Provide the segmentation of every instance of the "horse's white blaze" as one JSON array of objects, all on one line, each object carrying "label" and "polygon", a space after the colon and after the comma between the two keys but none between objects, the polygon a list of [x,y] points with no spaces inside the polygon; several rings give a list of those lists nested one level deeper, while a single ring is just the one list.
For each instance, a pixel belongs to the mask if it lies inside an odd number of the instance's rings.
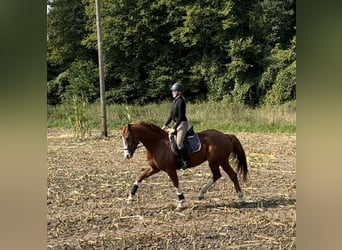
[{"label": "horse's white blaze", "polygon": [[125,137],[122,137],[123,143],[124,153],[124,157],[127,158],[129,157],[128,147],[126,142],[124,138]]}]

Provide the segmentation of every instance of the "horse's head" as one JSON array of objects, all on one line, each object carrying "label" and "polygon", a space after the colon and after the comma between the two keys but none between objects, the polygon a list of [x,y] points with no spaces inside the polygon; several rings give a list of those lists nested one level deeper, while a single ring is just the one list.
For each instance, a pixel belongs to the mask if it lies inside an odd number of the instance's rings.
[{"label": "horse's head", "polygon": [[122,129],[122,134],[124,150],[124,157],[128,159],[132,158],[135,151],[136,150],[139,143],[139,139],[138,139],[136,134],[133,131],[132,126],[133,125],[129,124]]}]

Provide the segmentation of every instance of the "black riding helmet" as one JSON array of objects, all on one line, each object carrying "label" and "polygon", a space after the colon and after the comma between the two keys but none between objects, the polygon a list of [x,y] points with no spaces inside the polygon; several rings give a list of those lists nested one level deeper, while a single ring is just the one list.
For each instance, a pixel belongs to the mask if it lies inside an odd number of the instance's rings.
[{"label": "black riding helmet", "polygon": [[173,91],[179,91],[183,92],[184,90],[184,88],[182,84],[180,83],[174,83],[171,88],[170,90]]}]

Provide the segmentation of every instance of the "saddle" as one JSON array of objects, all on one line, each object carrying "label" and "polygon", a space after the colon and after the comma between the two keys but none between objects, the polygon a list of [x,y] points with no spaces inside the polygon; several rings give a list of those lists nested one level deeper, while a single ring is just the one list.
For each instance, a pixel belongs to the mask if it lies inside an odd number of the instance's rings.
[{"label": "saddle", "polygon": [[[189,125],[187,131],[186,135],[183,142],[184,146],[189,154],[197,152],[201,150],[201,143],[198,134],[196,133],[195,132],[192,125]],[[178,155],[179,154],[178,149],[176,142],[176,135],[172,135],[174,136],[171,136],[171,151],[176,155]]]}]

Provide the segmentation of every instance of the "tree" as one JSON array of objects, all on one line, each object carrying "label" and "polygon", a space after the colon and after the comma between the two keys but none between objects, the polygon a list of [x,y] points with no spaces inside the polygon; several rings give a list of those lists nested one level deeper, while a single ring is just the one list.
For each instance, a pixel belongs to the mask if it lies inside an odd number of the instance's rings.
[{"label": "tree", "polygon": [[250,20],[249,24],[250,28],[250,32],[258,43],[273,48],[276,44],[280,44],[284,49],[288,46],[292,38],[295,34],[295,0],[262,0],[255,3],[250,13]]},{"label": "tree", "polygon": [[47,47],[48,91],[48,104],[55,105],[62,103],[62,96],[70,83],[69,69],[73,67],[72,64],[78,61],[92,61],[90,65],[97,66],[93,63],[96,59],[96,51],[85,47],[82,42],[83,39],[86,34],[85,26],[86,22],[86,18],[84,6],[81,0],[54,0],[46,2],[50,6],[47,16]]},{"label": "tree", "polygon": [[62,71],[66,69],[75,59],[89,59],[94,52],[93,50],[89,50],[82,45],[82,40],[86,33],[85,29],[86,19],[84,7],[81,0],[55,0],[47,2],[51,6],[47,16],[47,59],[50,64],[54,65],[58,65],[62,67]]},{"label": "tree", "polygon": [[[170,96],[169,89],[174,82],[181,81],[186,87],[187,95],[190,100],[220,100],[226,97],[254,106],[263,102],[267,96],[273,96],[287,88],[283,83],[291,81],[291,94],[280,102],[296,97],[294,87],[295,58],[288,61],[282,59],[287,52],[295,56],[295,51],[291,46],[291,39],[295,34],[295,0],[264,0],[260,1],[252,0],[245,1],[229,0],[193,0],[189,1],[173,0],[101,0],[102,8],[103,47],[104,51],[106,92],[107,103],[131,103],[142,104],[161,101]],[[95,16],[95,4],[93,0],[53,0],[48,15],[48,67],[49,103],[60,104],[60,95],[65,92],[70,80],[63,72],[67,72],[75,61],[92,61],[97,69],[97,46]]]},{"label": "tree", "polygon": [[226,73],[227,71],[226,65],[230,60],[229,56],[225,52],[225,48],[233,37],[232,30],[237,24],[232,13],[233,7],[231,1],[194,1],[196,2],[180,5],[178,5],[179,12],[183,14],[179,17],[181,21],[177,26],[170,32],[171,38],[171,42],[179,47],[183,47],[183,49],[186,53],[182,55],[185,72],[188,76],[187,82],[194,89],[198,89],[204,92],[210,99],[217,100],[221,99],[229,90]]},{"label": "tree", "polygon": [[269,65],[266,69],[262,76],[260,83],[263,88],[267,91],[264,102],[267,104],[281,104],[287,101],[296,99],[296,37],[295,35],[291,42],[291,47],[285,50],[281,49],[279,45],[274,48],[271,52],[271,54],[268,59]]},{"label": "tree", "polygon": [[262,55],[260,46],[254,43],[253,39],[249,37],[245,39],[240,38],[236,40],[232,40],[229,45],[228,50],[229,55],[232,59],[228,66],[229,74],[229,79],[234,83],[234,87],[231,93],[233,99],[237,102],[245,103],[250,105],[254,105],[258,104],[258,90],[257,88],[258,78],[261,72],[260,60]]}]

